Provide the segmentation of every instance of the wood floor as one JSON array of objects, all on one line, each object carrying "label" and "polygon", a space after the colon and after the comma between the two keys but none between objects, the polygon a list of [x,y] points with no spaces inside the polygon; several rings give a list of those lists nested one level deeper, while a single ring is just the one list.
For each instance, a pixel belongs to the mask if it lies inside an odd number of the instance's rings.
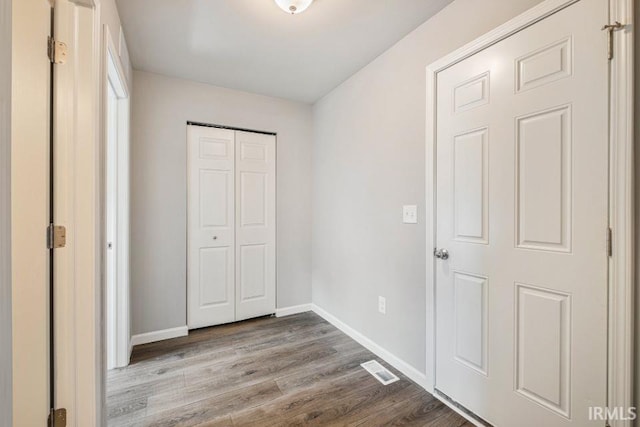
[{"label": "wood floor", "polygon": [[305,313],[282,318],[264,318],[193,331],[186,337],[135,347],[130,367],[110,371],[107,380],[107,405],[109,426],[262,426],[339,425],[362,426],[405,425],[455,427],[472,426],[461,417],[410,380],[391,368],[401,379],[385,387],[361,367],[360,363],[374,359],[388,365],[314,313]]}]

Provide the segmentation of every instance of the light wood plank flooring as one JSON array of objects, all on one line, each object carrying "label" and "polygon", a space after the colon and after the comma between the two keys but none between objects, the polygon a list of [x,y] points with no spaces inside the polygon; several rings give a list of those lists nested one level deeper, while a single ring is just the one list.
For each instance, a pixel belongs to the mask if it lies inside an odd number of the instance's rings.
[{"label": "light wood plank flooring", "polygon": [[[193,331],[185,337],[135,347],[130,367],[110,371],[107,380],[107,414],[110,426],[262,426],[339,425],[362,426],[405,425],[455,427],[472,426],[461,417],[421,388],[314,313],[305,313],[282,318],[269,317]],[[360,363],[376,358],[400,377],[399,381],[385,387],[363,369]]]}]

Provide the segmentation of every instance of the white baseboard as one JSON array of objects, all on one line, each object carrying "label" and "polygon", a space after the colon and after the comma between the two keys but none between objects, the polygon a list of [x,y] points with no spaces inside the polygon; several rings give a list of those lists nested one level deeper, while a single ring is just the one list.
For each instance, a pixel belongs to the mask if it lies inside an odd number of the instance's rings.
[{"label": "white baseboard", "polygon": [[281,308],[276,308],[276,317],[283,317],[301,313],[312,311],[312,304],[303,304],[299,305]]},{"label": "white baseboard", "polygon": [[141,334],[133,335],[131,339],[131,347],[138,345],[150,343],[188,335],[188,327],[186,326],[179,327],[168,329],[150,332]]},{"label": "white baseboard", "polygon": [[415,382],[426,390],[431,392],[433,389],[433,384],[428,379],[425,374],[421,372],[400,358],[396,356],[391,352],[376,343],[315,304],[311,304],[313,311],[350,337],[388,363],[396,369]]}]

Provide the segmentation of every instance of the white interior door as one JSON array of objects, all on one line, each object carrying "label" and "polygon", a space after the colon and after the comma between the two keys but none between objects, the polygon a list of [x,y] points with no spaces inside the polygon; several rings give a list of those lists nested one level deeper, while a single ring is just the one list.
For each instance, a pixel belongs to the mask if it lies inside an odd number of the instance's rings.
[{"label": "white interior door", "polygon": [[236,320],[244,319],[274,313],[276,300],[276,144],[276,136],[272,135],[237,131],[236,136],[236,307]]},{"label": "white interior door", "polygon": [[589,422],[589,406],[606,406],[607,305],[608,143],[607,35],[599,29],[607,20],[608,1],[582,0],[437,74],[437,246],[448,250],[450,258],[436,260],[436,388],[495,426],[539,427],[601,425],[602,421]]},{"label": "white interior door", "polygon": [[188,284],[188,325],[190,329],[235,321],[235,232],[234,181],[235,133],[231,130],[198,126],[188,126]]}]

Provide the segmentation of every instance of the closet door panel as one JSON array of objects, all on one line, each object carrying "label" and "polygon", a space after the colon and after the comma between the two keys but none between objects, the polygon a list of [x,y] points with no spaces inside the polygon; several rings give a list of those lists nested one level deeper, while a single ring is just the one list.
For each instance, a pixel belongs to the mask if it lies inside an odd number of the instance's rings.
[{"label": "closet door panel", "polygon": [[236,321],[254,317],[274,313],[276,300],[276,152],[276,137],[272,135],[236,131],[236,168],[235,172],[236,184]]},{"label": "closet door panel", "polygon": [[188,270],[187,275],[188,325],[191,329],[235,321],[235,132],[230,130],[188,125]]}]

